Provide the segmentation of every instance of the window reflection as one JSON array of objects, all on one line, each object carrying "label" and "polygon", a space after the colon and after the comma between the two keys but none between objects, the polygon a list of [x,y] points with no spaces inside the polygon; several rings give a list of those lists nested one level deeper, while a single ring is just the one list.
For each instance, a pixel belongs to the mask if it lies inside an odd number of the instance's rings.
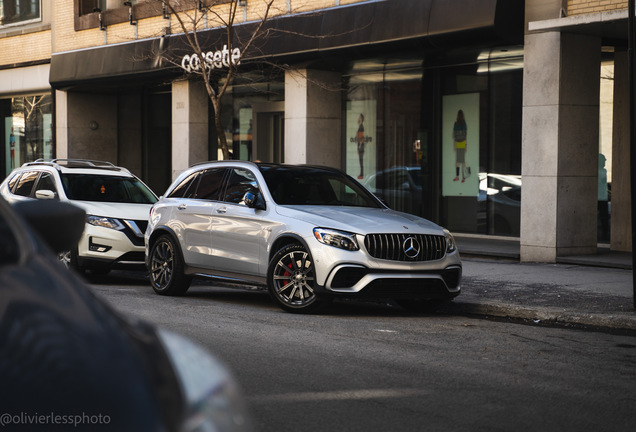
[{"label": "window reflection", "polygon": [[53,155],[52,110],[51,94],[45,94],[4,99],[0,99],[0,110],[2,138],[4,153],[4,162],[3,170],[5,175],[15,168],[27,162],[42,158],[51,159]]}]

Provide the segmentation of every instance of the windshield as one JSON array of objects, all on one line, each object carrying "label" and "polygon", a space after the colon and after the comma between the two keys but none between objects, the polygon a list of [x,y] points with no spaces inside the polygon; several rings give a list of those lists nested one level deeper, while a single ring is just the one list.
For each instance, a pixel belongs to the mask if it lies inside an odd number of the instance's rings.
[{"label": "windshield", "polygon": [[351,206],[381,208],[383,207],[379,201],[357,182],[339,171],[315,167],[273,166],[261,165],[260,168],[269,189],[276,203],[280,205],[316,205],[339,206]]},{"label": "windshield", "polygon": [[144,184],[134,177],[128,177],[104,175],[84,174],[62,174],[61,178],[65,193],[70,200],[101,202],[135,203],[140,204],[152,204],[158,201],[156,197]]}]

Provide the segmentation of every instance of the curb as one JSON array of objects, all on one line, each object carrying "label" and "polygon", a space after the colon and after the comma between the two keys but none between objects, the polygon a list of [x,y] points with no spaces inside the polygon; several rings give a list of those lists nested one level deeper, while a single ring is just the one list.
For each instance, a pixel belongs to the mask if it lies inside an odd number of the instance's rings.
[{"label": "curb", "polygon": [[636,332],[636,312],[627,312],[614,314],[600,313],[578,313],[556,308],[534,308],[515,305],[491,303],[479,303],[461,302],[456,300],[446,308],[451,312],[467,315],[487,316],[494,317],[527,321],[539,325],[550,325],[589,328],[608,331]]}]

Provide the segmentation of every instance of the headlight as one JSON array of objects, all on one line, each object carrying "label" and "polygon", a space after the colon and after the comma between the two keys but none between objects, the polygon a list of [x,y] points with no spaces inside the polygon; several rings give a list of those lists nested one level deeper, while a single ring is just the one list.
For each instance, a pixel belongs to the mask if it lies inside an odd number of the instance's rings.
[{"label": "headlight", "polygon": [[124,226],[118,219],[98,216],[90,215],[86,215],[86,223],[96,226],[118,230],[123,230]]},{"label": "headlight", "polygon": [[449,253],[454,252],[457,248],[454,238],[450,232],[448,230],[444,229],[444,231],[446,239],[446,252]]},{"label": "headlight", "polygon": [[347,250],[353,251],[356,250],[360,250],[354,234],[346,232],[322,228],[314,228],[313,232],[316,239],[321,243]]},{"label": "headlight", "polygon": [[237,384],[226,369],[213,357],[206,351],[188,339],[166,330],[159,329],[157,333],[163,344],[173,365],[182,388],[187,405],[185,417],[180,428],[181,432],[194,432],[215,431],[220,432],[233,431],[248,431],[252,430]]}]

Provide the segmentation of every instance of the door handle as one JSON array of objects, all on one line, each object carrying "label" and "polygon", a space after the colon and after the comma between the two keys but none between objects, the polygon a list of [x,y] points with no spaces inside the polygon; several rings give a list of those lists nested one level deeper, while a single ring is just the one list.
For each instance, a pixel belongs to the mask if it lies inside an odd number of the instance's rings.
[{"label": "door handle", "polygon": [[178,206],[178,210],[185,210],[187,207],[187,205],[185,204],[181,204]]},{"label": "door handle", "polygon": [[227,212],[227,208],[225,207],[221,207],[223,208],[218,208],[217,207],[216,212],[220,214],[225,214]]}]

